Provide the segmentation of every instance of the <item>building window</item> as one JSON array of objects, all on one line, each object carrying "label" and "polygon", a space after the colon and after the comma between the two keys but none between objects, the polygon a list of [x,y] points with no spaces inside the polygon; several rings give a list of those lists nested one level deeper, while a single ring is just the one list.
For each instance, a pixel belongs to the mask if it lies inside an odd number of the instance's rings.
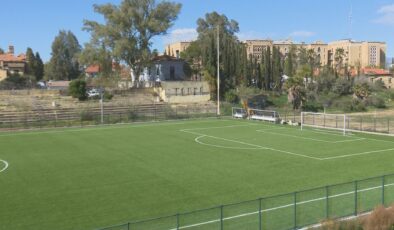
[{"label": "building window", "polygon": [[182,88],[181,91],[181,95],[184,96],[184,88]]},{"label": "building window", "polygon": [[203,95],[203,87],[200,87],[200,95]]}]

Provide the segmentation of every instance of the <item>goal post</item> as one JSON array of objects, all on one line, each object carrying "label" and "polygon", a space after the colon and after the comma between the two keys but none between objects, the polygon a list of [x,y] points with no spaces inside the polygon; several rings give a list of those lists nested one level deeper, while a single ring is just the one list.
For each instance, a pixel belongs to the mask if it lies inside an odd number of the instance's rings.
[{"label": "goal post", "polygon": [[328,129],[341,131],[345,136],[348,131],[347,128],[347,115],[345,114],[329,114],[325,113],[305,112],[301,112],[301,130],[303,130],[305,126],[306,127],[311,127],[324,129]]},{"label": "goal post", "polygon": [[244,108],[232,107],[232,117],[235,118],[242,119],[246,119],[248,115],[246,110]]}]

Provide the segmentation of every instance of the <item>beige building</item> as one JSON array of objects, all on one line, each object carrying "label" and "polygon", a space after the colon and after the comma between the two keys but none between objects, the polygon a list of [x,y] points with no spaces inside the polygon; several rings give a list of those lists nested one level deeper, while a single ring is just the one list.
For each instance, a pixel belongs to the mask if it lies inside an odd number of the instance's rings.
[{"label": "beige building", "polygon": [[366,41],[362,42],[358,42],[346,39],[348,40],[342,40],[336,41],[329,43],[328,60],[329,65],[335,66],[335,56],[338,49],[344,49],[344,65],[349,65],[347,66],[358,68],[373,67],[384,68],[386,60],[386,43],[382,42],[370,42]]},{"label": "beige building", "polygon": [[180,53],[184,51],[190,46],[191,42],[175,42],[177,43],[168,44],[165,48],[165,53],[170,56],[177,58],[180,58]]},{"label": "beige building", "polygon": [[369,66],[376,67],[384,67],[386,58],[386,43],[382,42],[370,42],[366,41],[362,42],[357,42],[347,39],[345,40],[340,40],[328,43],[328,44],[321,41],[317,41],[309,44],[301,43],[295,43],[290,40],[275,41],[269,40],[248,40],[244,43],[247,45],[247,53],[248,57],[252,57],[260,61],[262,57],[263,50],[267,47],[273,48],[274,46],[278,48],[280,52],[284,57],[288,54],[292,46],[296,48],[298,53],[299,48],[303,47],[308,50],[312,49],[319,58],[321,66],[328,65],[335,66],[335,56],[337,49],[344,49],[344,55],[343,64],[352,67],[364,68]]}]

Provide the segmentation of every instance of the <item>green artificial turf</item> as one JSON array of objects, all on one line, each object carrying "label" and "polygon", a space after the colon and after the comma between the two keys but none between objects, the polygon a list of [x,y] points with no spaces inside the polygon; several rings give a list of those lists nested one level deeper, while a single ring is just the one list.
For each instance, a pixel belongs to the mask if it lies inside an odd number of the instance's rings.
[{"label": "green artificial turf", "polygon": [[[277,125],[260,122],[218,119],[198,120],[137,124],[77,129],[65,129],[11,133],[0,133],[0,159],[9,162],[9,167],[0,174],[0,230],[19,229],[40,230],[47,229],[66,230],[92,229],[134,221],[213,207],[217,208],[179,216],[178,223],[180,227],[220,219],[221,215],[228,217],[251,213],[243,218],[228,218],[224,223],[214,222],[183,229],[220,229],[222,223],[224,229],[259,229],[258,214],[253,212],[259,209],[259,198],[288,193],[284,197],[263,200],[262,210],[283,206],[287,207],[262,213],[262,229],[290,229],[294,223],[294,206],[285,206],[294,202],[294,195],[290,192],[393,173],[394,141],[392,137],[361,134],[342,136],[339,132],[311,129],[301,130],[297,127]],[[318,199],[314,202],[298,206],[296,221],[298,226],[320,221],[324,214],[325,201],[320,199],[326,195],[326,190],[319,189],[311,192],[299,193],[296,198],[298,202]],[[330,199],[329,209],[330,217],[346,215],[353,210],[354,195]],[[371,209],[380,202],[380,190],[367,190],[357,197],[360,212]],[[135,224],[132,229],[158,229],[169,230],[177,226],[176,215],[153,222]],[[331,188],[329,195],[345,193],[353,190],[355,186],[351,183]],[[361,189],[379,186],[380,179],[359,185]],[[386,193],[386,203],[394,200],[394,188],[388,187]],[[219,210],[218,205],[254,200]],[[0,171],[5,163],[0,162]]]}]

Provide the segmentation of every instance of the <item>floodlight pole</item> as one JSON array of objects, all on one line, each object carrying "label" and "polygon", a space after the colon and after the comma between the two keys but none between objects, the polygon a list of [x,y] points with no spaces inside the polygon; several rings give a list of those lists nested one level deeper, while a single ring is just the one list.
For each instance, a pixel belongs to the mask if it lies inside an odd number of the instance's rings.
[{"label": "floodlight pole", "polygon": [[105,123],[104,122],[103,105],[103,91],[101,87],[100,90],[100,103],[101,117],[101,124]]},{"label": "floodlight pole", "polygon": [[217,25],[217,115],[220,116],[220,65],[220,51],[219,44],[220,46],[219,31],[219,25]]}]

